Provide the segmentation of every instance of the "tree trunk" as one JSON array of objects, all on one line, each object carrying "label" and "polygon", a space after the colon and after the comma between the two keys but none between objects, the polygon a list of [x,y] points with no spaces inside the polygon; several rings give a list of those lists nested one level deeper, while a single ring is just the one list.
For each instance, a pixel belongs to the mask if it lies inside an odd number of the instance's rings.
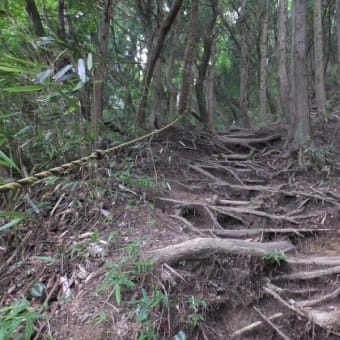
[{"label": "tree trunk", "polygon": [[207,111],[208,115],[207,128],[211,130],[214,128],[214,118],[216,110],[216,106],[215,85],[215,66],[217,57],[216,50],[216,41],[214,41],[212,46],[211,49],[211,63],[209,66],[207,76],[206,94],[207,98]]},{"label": "tree trunk", "polygon": [[190,31],[188,35],[185,49],[184,58],[184,67],[182,80],[182,84],[179,101],[178,107],[178,111],[179,115],[183,115],[187,113],[188,107],[189,96],[191,87],[192,77],[192,68],[194,60],[196,43],[197,43],[198,19],[198,0],[192,0],[191,13],[191,24]]},{"label": "tree trunk", "polygon": [[58,34],[61,39],[65,39],[66,34],[65,27],[65,5],[64,0],[58,0]]},{"label": "tree trunk", "polygon": [[179,39],[178,34],[178,25],[176,25],[174,29],[171,45],[168,59],[167,64],[166,81],[167,85],[168,99],[168,111],[171,117],[174,117],[176,113],[177,109],[177,95],[178,93],[177,88],[175,84],[172,79],[175,63],[175,56],[177,44],[177,40]]},{"label": "tree trunk", "polygon": [[287,68],[287,31],[288,9],[288,0],[279,0],[279,6],[278,29],[278,46],[277,50],[278,56],[278,74],[280,90],[280,106],[281,110],[282,120],[289,124],[289,88]]},{"label": "tree trunk", "polygon": [[314,5],[314,44],[315,66],[315,83],[316,103],[318,110],[322,115],[326,115],[326,96],[325,91],[324,68],[323,43],[322,25],[321,10],[321,0],[315,0]]},{"label": "tree trunk", "polygon": [[165,39],[180,9],[183,2],[183,0],[174,0],[170,9],[167,15],[161,24],[154,47],[151,52],[151,56],[145,71],[144,79],[143,84],[144,82],[142,94],[136,118],[136,126],[140,128],[145,128],[146,111],[148,102],[149,88],[152,79],[153,73],[157,60],[162,52]]},{"label": "tree trunk", "polygon": [[[340,0],[336,0],[336,13],[335,17],[336,25],[337,45],[337,51],[338,69],[339,70],[338,72],[340,75]],[[340,76],[339,78],[339,86],[340,84]]]},{"label": "tree trunk", "polygon": [[292,49],[293,64],[291,68],[292,73],[291,78],[293,85],[291,86],[292,114],[292,120],[290,126],[293,139],[292,150],[301,150],[304,145],[310,140],[310,124],[308,99],[307,76],[306,49],[306,0],[293,0],[293,21],[292,42]]},{"label": "tree trunk", "polygon": [[239,20],[241,36],[240,41],[241,50],[240,51],[241,56],[240,57],[240,116],[240,120],[241,126],[248,128],[250,127],[250,124],[248,116],[248,79],[249,57],[248,44],[247,40],[248,36],[248,32],[246,16],[246,12],[247,0],[241,0],[241,8]]},{"label": "tree trunk", "polygon": [[215,35],[215,27],[217,15],[217,0],[211,0],[212,10],[211,18],[208,23],[204,34],[203,35],[203,54],[200,63],[198,67],[198,75],[196,85],[195,84],[197,102],[200,116],[203,123],[207,128],[212,129],[212,117],[210,117],[207,107],[206,98],[204,88],[206,77],[212,50],[212,46],[214,45]]},{"label": "tree trunk", "polygon": [[267,95],[266,97],[267,89],[267,65],[268,63],[267,58],[267,54],[268,44],[267,46],[268,38],[268,14],[269,0],[262,1],[264,6],[263,11],[263,15],[262,30],[260,46],[261,54],[260,82],[260,113],[261,123],[265,126],[268,120],[267,105]]},{"label": "tree trunk", "polygon": [[30,18],[33,25],[35,35],[37,35],[39,37],[45,36],[46,35],[41,21],[41,18],[38,11],[36,4],[34,0],[26,0],[26,10]]},{"label": "tree trunk", "polygon": [[94,70],[93,89],[94,92],[93,103],[92,117],[93,121],[103,121],[103,98],[104,86],[105,74],[107,62],[106,62],[108,50],[108,39],[110,26],[110,22],[112,17],[112,12],[113,0],[104,0],[103,9],[103,13],[102,22],[99,29],[99,37],[98,39],[99,43],[98,62]]},{"label": "tree trunk", "polygon": [[159,122],[160,123],[163,112],[163,99],[165,95],[164,92],[162,81],[162,75],[161,60],[162,59],[158,58],[155,65],[154,74],[152,85],[152,111],[154,126],[156,128],[160,128]]}]

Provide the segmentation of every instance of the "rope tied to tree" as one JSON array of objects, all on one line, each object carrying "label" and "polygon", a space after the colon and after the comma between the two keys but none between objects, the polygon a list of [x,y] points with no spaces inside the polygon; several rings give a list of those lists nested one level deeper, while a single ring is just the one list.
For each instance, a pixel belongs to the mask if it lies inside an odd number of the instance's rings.
[{"label": "rope tied to tree", "polygon": [[143,140],[154,136],[167,129],[177,123],[184,115],[181,115],[160,129],[156,129],[147,134],[104,150],[99,149],[94,151],[88,156],[69,162],[53,168],[40,172],[28,177],[23,178],[13,182],[10,182],[0,186],[0,194],[6,193],[9,191],[16,191],[19,189],[30,186],[34,184],[43,179],[53,176],[61,176],[67,171],[73,170],[79,166],[84,164],[92,160],[99,160],[103,159],[106,154],[112,153],[124,148],[132,145],[138,142]]}]

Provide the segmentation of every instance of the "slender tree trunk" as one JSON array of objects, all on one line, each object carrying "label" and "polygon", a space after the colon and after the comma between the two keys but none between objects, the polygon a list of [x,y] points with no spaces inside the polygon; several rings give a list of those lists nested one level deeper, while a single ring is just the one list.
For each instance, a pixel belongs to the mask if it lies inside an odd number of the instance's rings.
[{"label": "slender tree trunk", "polygon": [[58,34],[61,39],[64,39],[66,35],[65,24],[65,4],[64,0],[58,0]]},{"label": "slender tree trunk", "polygon": [[214,128],[214,119],[216,110],[216,106],[215,85],[215,66],[217,57],[216,50],[216,40],[214,40],[214,41],[211,48],[211,58],[210,56],[211,63],[209,66],[207,76],[206,94],[207,98],[207,111],[208,115],[207,128],[211,130]]},{"label": "slender tree trunk", "polygon": [[217,15],[217,0],[211,0],[212,10],[211,18],[206,26],[205,33],[203,33],[203,54],[200,63],[198,67],[198,75],[195,87],[196,89],[196,95],[199,112],[202,121],[204,125],[210,129],[212,129],[212,120],[207,109],[207,105],[206,101],[204,88],[209,62],[211,58],[212,46],[214,45],[215,35],[215,27]]},{"label": "slender tree trunk", "polygon": [[[336,25],[337,46],[337,56],[339,73],[340,75],[340,0],[336,0],[336,13],[335,17]],[[340,76],[339,78],[339,86],[340,84]]]},{"label": "slender tree trunk", "polygon": [[152,110],[154,126],[158,129],[160,127],[160,123],[163,112],[163,99],[165,95],[162,82],[162,76],[161,59],[159,58],[156,62],[152,84],[153,85],[152,96]]},{"label": "slender tree trunk", "polygon": [[166,81],[167,85],[168,99],[168,111],[171,117],[174,117],[177,111],[177,97],[178,91],[176,86],[172,79],[175,63],[175,56],[178,38],[178,25],[175,25],[172,39],[167,64]]},{"label": "slender tree trunk", "polygon": [[260,81],[260,114],[261,122],[264,126],[268,120],[267,105],[267,95],[266,97],[267,89],[267,66],[268,62],[267,58],[268,40],[268,14],[269,0],[263,0],[262,3],[264,4],[263,13],[262,31],[261,38],[260,46],[261,54],[261,58]]},{"label": "slender tree trunk", "polygon": [[292,47],[293,51],[293,64],[291,78],[294,84],[291,86],[292,94],[291,93],[292,100],[293,118],[291,122],[290,127],[293,133],[293,139],[292,150],[301,150],[304,145],[310,140],[310,124],[308,98],[307,77],[306,46],[306,0],[293,0],[293,7],[293,43]]},{"label": "slender tree trunk", "polygon": [[287,123],[289,122],[289,88],[287,66],[287,31],[288,9],[288,0],[279,0],[279,6],[278,29],[278,45],[277,49],[278,57],[278,74],[280,90],[280,109],[283,121]]},{"label": "slender tree trunk", "polygon": [[103,9],[103,13],[102,22],[99,29],[99,37],[98,39],[99,43],[98,62],[94,70],[93,89],[94,93],[93,102],[92,119],[95,121],[103,121],[103,99],[104,85],[106,66],[106,62],[108,50],[108,39],[110,26],[110,22],[112,17],[113,0],[104,0]]},{"label": "slender tree trunk", "polygon": [[322,24],[321,11],[321,0],[315,0],[314,5],[314,47],[315,63],[315,85],[316,99],[316,103],[318,110],[322,115],[326,115],[326,96],[325,91],[324,68],[324,64],[323,41]]},{"label": "slender tree trunk", "polygon": [[136,126],[140,128],[145,128],[146,111],[148,102],[149,88],[152,78],[157,59],[158,59],[163,49],[164,42],[167,35],[181,7],[183,0],[174,0],[170,9],[166,17],[162,22],[155,42],[154,47],[151,52],[151,56],[145,71],[144,80],[143,90],[136,118]]},{"label": "slender tree trunk", "polygon": [[35,0],[25,0],[26,4],[26,10],[30,18],[33,25],[34,31],[35,34],[39,37],[45,36],[45,32],[42,23],[41,18],[36,5]]},{"label": "slender tree trunk", "polygon": [[191,87],[192,77],[192,68],[194,60],[196,43],[197,43],[198,19],[198,0],[192,0],[191,13],[191,24],[190,31],[187,38],[186,46],[184,56],[184,67],[182,80],[182,84],[179,101],[178,107],[178,111],[179,115],[187,114],[189,97]]},{"label": "slender tree trunk", "polygon": [[240,42],[241,49],[240,52],[241,56],[240,57],[240,114],[240,122],[243,127],[249,128],[250,124],[248,116],[248,81],[249,55],[247,37],[248,39],[248,32],[246,16],[247,14],[246,12],[247,0],[241,0],[241,10],[239,19],[241,35]]}]

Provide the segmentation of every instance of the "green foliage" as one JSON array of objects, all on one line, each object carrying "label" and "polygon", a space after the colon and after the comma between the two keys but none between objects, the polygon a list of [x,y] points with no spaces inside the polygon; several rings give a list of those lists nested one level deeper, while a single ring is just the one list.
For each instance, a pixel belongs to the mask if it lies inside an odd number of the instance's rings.
[{"label": "green foliage", "polygon": [[[122,302],[122,295],[125,290],[131,289],[135,287],[135,282],[133,281],[133,277],[137,276],[149,269],[151,265],[149,261],[140,261],[137,259],[139,246],[139,242],[134,242],[126,247],[128,251],[127,255],[122,257],[122,259],[116,264],[108,263],[109,269],[106,273],[102,284],[98,287],[96,291],[100,292],[109,288],[113,287],[113,291],[117,305],[120,305]],[[132,269],[125,269],[130,268]]]},{"label": "green foliage", "polygon": [[23,339],[28,340],[32,337],[34,330],[33,326],[35,321],[44,317],[45,316],[36,311],[36,309],[31,306],[29,301],[25,299],[15,302],[10,305],[0,308],[0,339],[4,340],[17,339]]},{"label": "green foliage", "polygon": [[262,257],[262,260],[268,265],[275,265],[280,266],[284,263],[287,262],[287,256],[281,251],[275,250],[270,252],[269,252]]},{"label": "green foliage", "polygon": [[95,317],[94,324],[96,325],[100,324],[106,321],[107,317],[107,315],[105,311],[100,311],[96,318]]},{"label": "green foliage", "polygon": [[205,311],[207,307],[207,303],[203,300],[197,298],[193,296],[192,296],[188,298],[189,310],[190,308],[191,312],[188,316],[187,323],[189,323],[193,328],[195,327],[201,322],[205,320],[204,315],[204,311]]},{"label": "green foliage", "polygon": [[[15,226],[31,215],[29,212],[6,211],[5,211],[0,211],[0,223],[6,223],[1,226],[0,227],[0,232],[7,230]],[[4,222],[7,220],[8,222]]]},{"label": "green foliage", "polygon": [[128,302],[130,304],[135,305],[135,309],[131,314],[131,316],[136,315],[138,321],[142,324],[142,328],[140,333],[138,337],[139,340],[146,340],[157,339],[157,336],[153,327],[151,318],[151,313],[157,308],[164,306],[168,306],[168,298],[159,288],[155,288],[150,296],[149,296],[144,288],[142,290],[142,295],[141,299],[137,300],[133,300]]},{"label": "green foliage", "polygon": [[304,155],[307,159],[312,167],[316,168],[319,171],[326,177],[328,178],[329,177],[331,173],[331,169],[332,161],[334,158],[335,153],[334,146],[332,145],[317,146],[311,145],[304,150]]}]

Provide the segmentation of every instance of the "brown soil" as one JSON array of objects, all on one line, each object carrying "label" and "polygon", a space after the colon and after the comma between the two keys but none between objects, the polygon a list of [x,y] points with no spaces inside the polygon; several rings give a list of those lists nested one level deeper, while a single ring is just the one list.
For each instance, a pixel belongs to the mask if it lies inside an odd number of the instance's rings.
[{"label": "brown soil", "polygon": [[[256,131],[237,130],[214,134],[192,128],[170,128],[149,143],[130,149],[94,164],[90,164],[56,182],[47,181],[34,186],[29,194],[18,197],[16,209],[22,211],[34,208],[32,216],[15,230],[0,234],[0,302],[3,306],[25,296],[34,307],[45,302],[47,318],[36,323],[35,339],[136,339],[143,334],[150,339],[142,330],[153,329],[158,339],[170,339],[181,331],[190,339],[277,339],[286,337],[292,339],[337,339],[340,332],[340,299],[335,292],[339,287],[339,271],[310,278],[289,279],[289,274],[327,269],[340,266],[340,228],[340,158],[336,150],[340,150],[340,116],[333,113],[327,125],[317,120],[316,145],[303,155],[301,164],[287,156],[284,137],[286,133],[279,125]],[[251,246],[279,241],[294,250],[286,251],[287,263],[269,263],[247,246],[236,250],[237,240],[244,240]],[[135,287],[122,289],[120,305],[113,284],[100,290],[111,267],[120,264],[113,277],[114,283],[122,272],[130,271],[128,277]],[[149,299],[154,291],[162,292],[168,302],[149,307],[147,319],[138,319],[137,300],[143,299],[142,288]],[[147,270],[132,270],[133,263],[154,257],[156,248],[168,256],[166,263],[161,260]],[[204,251],[192,248],[198,238],[209,239],[213,248]],[[32,297],[29,291],[38,281],[46,286],[41,297]],[[234,248],[215,248],[215,239],[225,239],[235,243]],[[264,322],[238,336],[234,333],[256,321]],[[300,303],[319,298],[334,291],[333,296],[307,306]],[[183,243],[188,249],[171,251],[167,246],[178,245],[188,240],[192,243]],[[321,264],[314,259],[321,256],[329,256],[329,263]],[[270,324],[267,319],[281,312]],[[298,264],[297,258],[306,262]],[[325,148],[332,143],[333,149]]]}]

